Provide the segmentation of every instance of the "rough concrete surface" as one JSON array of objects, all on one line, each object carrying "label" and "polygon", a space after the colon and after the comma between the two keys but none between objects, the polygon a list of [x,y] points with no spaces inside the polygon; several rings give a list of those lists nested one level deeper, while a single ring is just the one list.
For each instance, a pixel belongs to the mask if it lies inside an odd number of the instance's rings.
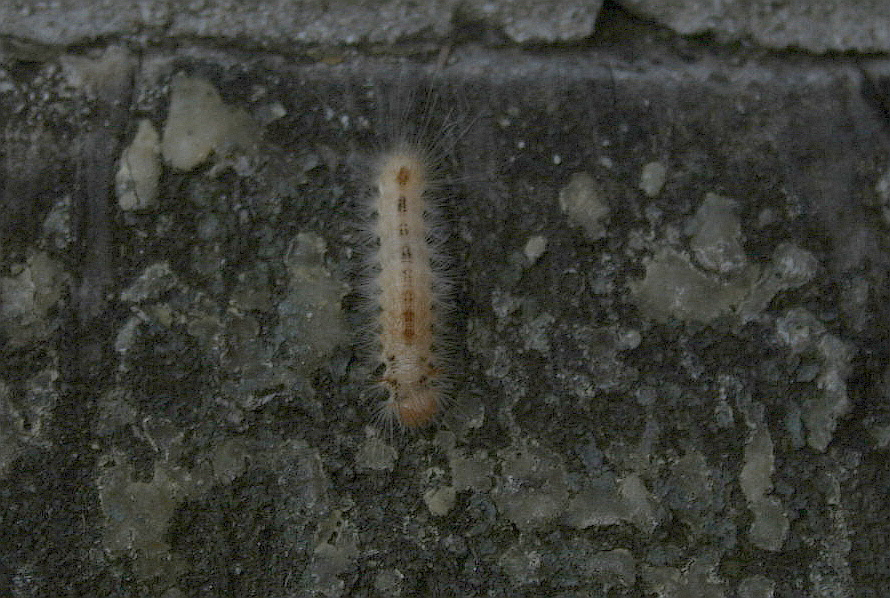
[{"label": "rough concrete surface", "polygon": [[[301,25],[290,4],[203,3],[189,10],[144,1],[96,20],[100,6],[18,3],[3,24],[0,81],[0,596],[233,597],[251,596],[878,597],[890,594],[887,451],[890,447],[890,60],[880,55],[820,56],[681,37],[609,4],[549,13],[533,2],[475,5],[387,3],[381,10],[443,11],[409,34],[360,34],[363,43]],[[397,134],[418,134],[435,149],[445,256],[453,288],[448,318],[453,394],[434,425],[419,431],[392,430],[375,418],[379,399],[361,283],[367,277],[368,238],[362,230],[374,154]],[[266,11],[297,29],[261,36],[255,15]]]},{"label": "rough concrete surface", "polygon": [[[376,46],[401,42],[429,44],[467,36],[466,29],[487,33],[489,40],[525,44],[581,41],[592,34],[603,0],[488,0],[470,3],[459,0],[382,0],[374,2],[358,0],[211,0],[184,4],[173,0],[135,0],[124,3],[114,0],[40,2],[33,0],[11,0],[0,5],[0,34],[11,36],[26,47],[32,44],[62,46],[122,37],[159,43],[177,38],[273,48],[283,52],[306,51],[321,53],[343,45]],[[750,41],[772,49],[797,48],[815,52],[885,52],[890,50],[890,4],[882,0],[728,0],[616,0],[624,8],[682,34],[713,35],[723,41]]]},{"label": "rough concrete surface", "polygon": [[851,51],[870,52],[886,52],[890,47],[890,4],[882,0],[745,0],[618,0],[626,9],[664,25],[681,34],[710,34],[724,41],[751,41],[764,47],[783,49],[790,48],[822,53]]},{"label": "rough concrete surface", "polygon": [[40,2],[29,0],[13,0],[0,5],[0,32],[23,41],[51,45],[70,45],[123,36],[161,41],[175,38],[244,44],[275,48],[287,52],[317,46],[370,45],[412,41],[434,43],[452,37],[462,24],[491,28],[494,34],[519,43],[552,42],[583,39],[591,34],[602,1],[555,0],[545,3],[534,0],[499,0],[467,4],[458,0],[431,0],[424,2],[405,0],[273,0],[214,0],[187,5],[171,0],[139,0],[123,3],[116,0]]}]

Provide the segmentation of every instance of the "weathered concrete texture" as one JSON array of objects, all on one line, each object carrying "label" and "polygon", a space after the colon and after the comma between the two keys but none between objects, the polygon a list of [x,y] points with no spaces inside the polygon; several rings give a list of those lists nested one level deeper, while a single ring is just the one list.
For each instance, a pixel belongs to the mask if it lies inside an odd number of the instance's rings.
[{"label": "weathered concrete texture", "polygon": [[602,0],[560,0],[553,2],[497,0],[481,3],[467,3],[456,0],[437,0],[421,2],[406,0],[363,1],[351,0],[281,0],[269,1],[217,0],[188,5],[172,0],[139,0],[123,3],[113,0],[86,2],[71,0],[49,3],[31,0],[14,0],[0,5],[0,34],[48,45],[66,45],[83,43],[102,38],[125,36],[144,36],[151,39],[169,38],[226,40],[251,46],[273,47],[282,51],[299,50],[301,45],[334,46],[365,44],[393,44],[400,41],[433,41],[461,35],[460,24],[475,23],[503,33],[510,40],[521,43],[566,41],[583,39],[592,33]]},{"label": "weathered concrete texture", "polygon": [[849,1],[823,0],[719,0],[618,0],[621,5],[637,15],[654,20],[684,35],[712,34],[722,41],[752,41],[765,47],[779,49],[801,49],[818,53],[855,51],[868,52],[890,52],[890,4],[883,0],[857,0]]},{"label": "weathered concrete texture", "polygon": [[[881,596],[887,588],[887,431],[890,427],[888,331],[890,236],[885,215],[890,151],[884,64],[822,59],[741,58],[684,43],[682,56],[649,38],[627,60],[604,48],[555,53],[456,46],[446,64],[357,55],[337,64],[205,49],[153,49],[138,57],[119,47],[29,61],[7,60],[0,72],[0,113],[5,114],[0,206],[12,221],[0,226],[0,596],[571,596],[663,597]],[[356,224],[369,182],[361,175],[386,136],[407,77],[434,92],[411,97],[434,123],[440,106],[451,107],[441,177],[455,285],[455,396],[435,428],[403,435],[375,427],[374,364],[366,362],[357,289],[369,241]],[[133,90],[103,99],[120,75],[119,65],[132,65]],[[85,316],[73,295],[84,285],[100,299]]]},{"label": "weathered concrete texture", "polygon": [[513,41],[520,43],[562,42],[582,40],[592,34],[597,16],[602,5],[602,0],[593,0],[580,2],[576,0],[557,0],[542,2],[535,0],[497,0],[493,1],[460,3],[456,6],[471,20],[478,20],[495,29],[502,29],[504,34]]},{"label": "weathered concrete texture", "polygon": [[[136,0],[132,2],[65,0],[49,3],[32,0],[15,0],[0,5],[0,33],[18,40],[10,46],[25,54],[39,54],[43,50],[28,43],[55,46],[86,43],[97,39],[135,36],[145,40],[200,38],[288,52],[366,44],[427,43],[476,35],[483,30],[517,43],[579,42],[592,35],[602,0],[498,0],[468,3],[457,0],[364,2],[355,0],[313,1],[286,0],[264,1],[215,0],[187,6],[171,0]],[[883,52],[890,50],[890,7],[882,0],[859,0],[852,2],[785,0],[781,2],[737,0],[726,2],[707,0],[619,0],[624,8],[641,17],[656,21],[683,35],[713,34],[721,41],[751,41],[768,48],[805,50],[819,53],[852,51]]]}]

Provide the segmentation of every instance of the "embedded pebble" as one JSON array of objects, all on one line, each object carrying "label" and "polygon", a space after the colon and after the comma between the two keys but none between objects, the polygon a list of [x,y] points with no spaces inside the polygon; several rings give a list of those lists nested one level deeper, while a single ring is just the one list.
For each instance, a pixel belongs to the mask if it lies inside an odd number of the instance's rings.
[{"label": "embedded pebble", "polygon": [[61,250],[68,249],[75,240],[75,236],[72,225],[72,196],[66,195],[56,201],[44,220],[42,225],[43,233],[52,246],[56,249]]},{"label": "embedded pebble", "polygon": [[58,59],[62,75],[70,86],[90,95],[99,95],[103,92],[119,84],[121,77],[131,69],[133,60],[126,47],[115,45],[107,47],[101,54],[95,57],[68,53],[63,53]]},{"label": "embedded pebble", "polygon": [[140,274],[127,288],[122,291],[120,297],[122,301],[133,303],[140,303],[157,300],[165,293],[179,286],[178,278],[171,268],[168,262],[164,261],[149,265]]},{"label": "embedded pebble", "polygon": [[556,519],[564,510],[568,492],[565,467],[560,456],[538,446],[523,446],[507,450],[502,453],[503,460],[500,477],[492,494],[492,498],[500,511],[522,531],[538,528]]},{"label": "embedded pebble", "polygon": [[782,503],[777,497],[769,496],[751,504],[750,508],[754,518],[748,532],[749,539],[754,546],[766,550],[775,552],[781,550],[790,528],[788,517]]},{"label": "embedded pebble", "polygon": [[882,201],[882,205],[880,207],[882,219],[885,227],[890,227],[890,170],[889,168],[879,182],[877,190]]},{"label": "embedded pebble", "polygon": [[160,136],[151,121],[144,119],[139,122],[136,134],[132,142],[123,152],[119,161],[119,167],[115,179],[115,184],[119,207],[126,211],[151,209],[156,206],[162,169],[160,157]]},{"label": "embedded pebble", "polygon": [[305,373],[339,344],[347,341],[347,332],[341,307],[341,301],[349,287],[335,278],[324,264],[325,242],[321,237],[313,233],[298,233],[291,243],[284,257],[289,277],[287,293],[278,300],[277,309],[279,322],[275,329],[275,337],[290,343],[290,348]]},{"label": "embedded pebble", "polygon": [[0,277],[0,330],[7,335],[9,346],[20,347],[46,337],[59,324],[49,317],[51,308],[61,299],[67,279],[61,265],[44,252],[39,252],[30,256],[24,264],[16,264],[10,269],[15,273],[8,277]]},{"label": "embedded pebble", "polygon": [[189,171],[208,159],[212,152],[221,153],[231,147],[248,148],[258,139],[258,127],[244,111],[225,104],[215,87],[208,81],[199,77],[190,77],[180,73],[173,77],[171,85],[171,98],[168,116],[164,127],[161,151],[165,161],[178,170]]},{"label": "embedded pebble", "polygon": [[658,525],[662,518],[661,513],[653,496],[647,489],[643,481],[638,474],[632,473],[619,480],[618,489],[624,508],[626,519],[646,534],[652,533]]},{"label": "embedded pebble", "polygon": [[811,253],[791,243],[786,242],[778,245],[773,253],[771,261],[772,271],[774,278],[780,279],[787,288],[795,288],[807,283],[815,277],[819,263],[816,257]]},{"label": "embedded pebble", "polygon": [[617,488],[611,488],[593,488],[583,490],[575,495],[569,502],[563,518],[563,523],[577,529],[586,529],[590,527],[605,527],[619,524],[627,518],[627,511],[618,493]]},{"label": "embedded pebble", "polygon": [[776,551],[781,549],[789,530],[789,521],[781,502],[777,497],[770,495],[773,487],[772,480],[774,469],[773,443],[768,428],[761,423],[750,435],[744,450],[744,461],[739,477],[739,483],[754,518],[748,532],[749,539],[753,545],[765,550]]},{"label": "embedded pebble", "polygon": [[0,475],[5,475],[6,467],[17,458],[23,446],[18,437],[24,430],[24,419],[10,400],[11,391],[8,385],[0,378]]},{"label": "embedded pebble", "polygon": [[814,351],[819,355],[821,363],[820,372],[815,380],[816,393],[803,403],[801,417],[807,429],[807,442],[811,448],[823,453],[831,441],[839,419],[848,413],[853,407],[848,395],[846,379],[850,372],[852,360],[856,351],[850,344],[836,336],[826,332],[825,326],[814,316],[802,307],[789,310],[776,320],[776,336],[796,353]]},{"label": "embedded pebble", "polygon": [[552,314],[546,312],[541,314],[529,322],[523,324],[521,332],[524,343],[525,349],[529,351],[539,351],[546,354],[550,351],[550,332],[556,319]]},{"label": "embedded pebble", "polygon": [[662,518],[662,510],[657,505],[654,498],[648,491],[638,474],[632,473],[619,480],[618,484],[610,483],[591,488],[585,488],[572,497],[567,506],[562,521],[566,525],[579,529],[586,529],[590,527],[606,527],[628,522],[647,534],[653,532]]},{"label": "embedded pebble", "polygon": [[130,315],[118,331],[114,343],[115,351],[123,354],[128,352],[133,346],[137,339],[138,330],[143,321],[138,315]]},{"label": "embedded pebble", "polygon": [[819,263],[811,253],[791,243],[782,243],[777,246],[767,267],[760,274],[757,267],[749,264],[743,254],[733,249],[735,236],[721,237],[719,231],[735,231],[730,217],[719,226],[691,227],[697,234],[692,244],[698,262],[711,267],[725,278],[710,275],[690,262],[685,256],[670,248],[660,248],[652,258],[643,261],[647,271],[644,278],[630,283],[631,298],[644,313],[664,323],[672,318],[707,323],[723,315],[736,315],[743,324],[753,319],[769,305],[778,293],[804,285],[815,277]]},{"label": "embedded pebble", "polygon": [[815,277],[819,264],[817,258],[811,253],[791,243],[785,242],[778,245],[772,254],[771,261],[751,289],[749,294],[740,305],[738,310],[740,320],[744,323],[754,318],[759,313],[768,307],[777,294],[784,291],[800,287],[809,282]]},{"label": "embedded pebble", "polygon": [[616,549],[597,552],[591,555],[586,561],[585,570],[601,581],[607,588],[616,585],[626,588],[633,586],[636,580],[636,560],[629,550],[621,548]]},{"label": "embedded pebble", "polygon": [[635,329],[622,329],[617,332],[616,345],[616,349],[619,351],[626,351],[636,349],[643,340],[639,331]]},{"label": "embedded pebble", "polygon": [[749,502],[755,502],[763,498],[773,488],[771,479],[774,469],[773,443],[769,431],[765,426],[761,425],[750,435],[744,450],[744,462],[739,477],[739,481],[743,494]]},{"label": "embedded pebble", "polygon": [[540,572],[543,562],[542,550],[524,546],[520,542],[506,549],[501,555],[498,561],[499,566],[515,585],[522,586],[540,583]]},{"label": "embedded pebble", "polygon": [[738,598],[773,598],[775,594],[775,582],[768,578],[762,575],[753,575],[744,578],[739,584],[738,589]]},{"label": "embedded pebble", "polygon": [[59,401],[62,392],[58,384],[60,373],[56,368],[46,368],[35,373],[27,379],[22,390],[14,389],[0,379],[0,476],[6,469],[22,452],[36,447],[49,448],[51,444],[53,413]]},{"label": "embedded pebble", "polygon": [[[829,367],[817,378],[816,387],[819,392],[803,404],[803,420],[808,432],[807,441],[810,447],[820,452],[824,452],[831,441],[837,425],[837,420],[850,412],[852,405],[848,396],[846,382],[847,368],[837,368]],[[832,337],[840,343],[839,339]]]},{"label": "embedded pebble", "polygon": [[491,490],[494,466],[486,451],[480,450],[468,456],[461,451],[455,449],[449,453],[449,462],[453,485],[458,492],[468,490],[485,492]]},{"label": "embedded pebble", "polygon": [[230,299],[231,304],[240,310],[253,311],[274,311],[274,304],[272,296],[270,276],[267,268],[259,267],[237,273],[237,283],[231,294]]},{"label": "embedded pebble", "polygon": [[510,39],[519,44],[550,44],[588,38],[593,33],[602,1],[598,0],[589,3],[577,4],[569,0],[552,0],[545,7],[529,1],[503,3],[493,2],[473,3],[467,5],[466,10],[471,11],[475,18],[480,18],[492,23]]},{"label": "embedded pebble", "polygon": [[559,201],[561,208],[568,216],[572,223],[583,228],[588,238],[594,240],[604,237],[606,230],[603,222],[609,214],[610,210],[600,186],[591,175],[585,172],[573,174],[567,185],[559,191]]},{"label": "embedded pebble", "polygon": [[646,196],[653,198],[659,195],[663,187],[666,180],[667,168],[663,163],[655,161],[645,164],[642,170],[639,186]]},{"label": "embedded pebble", "polygon": [[435,516],[445,516],[453,507],[456,500],[456,492],[454,486],[447,486],[441,488],[428,490],[422,497],[429,510]]},{"label": "embedded pebble", "polygon": [[402,585],[405,577],[403,573],[398,569],[393,568],[384,570],[377,573],[374,579],[374,589],[378,592],[380,596],[392,597],[401,595],[402,591]]},{"label": "embedded pebble", "polygon": [[454,432],[450,430],[439,430],[435,435],[433,441],[434,445],[447,452],[453,451],[455,449],[457,438]]},{"label": "embedded pebble", "polygon": [[643,312],[657,320],[665,322],[674,318],[705,323],[727,313],[744,298],[752,281],[744,276],[725,282],[709,276],[694,266],[678,252],[664,247],[645,263],[646,271],[644,279],[630,283],[631,297]]},{"label": "embedded pebble", "polygon": [[877,194],[879,203],[885,206],[890,205],[890,167],[888,167],[879,178],[875,185],[875,190]]},{"label": "embedded pebble", "polygon": [[883,450],[890,448],[890,424],[884,423],[875,423],[870,426],[869,432],[874,442],[876,448]]},{"label": "embedded pebble", "polygon": [[174,574],[183,564],[168,543],[166,534],[169,521],[182,501],[190,497],[208,481],[201,476],[195,476],[183,468],[170,466],[160,461],[155,462],[153,475],[150,481],[145,482],[134,479],[133,470],[126,455],[115,451],[101,458],[97,483],[99,503],[105,516],[102,542],[105,549],[115,558],[138,554],[139,558],[133,559],[133,565],[138,575],[143,578]]},{"label": "embedded pebble", "polygon": [[275,357],[276,348],[262,332],[262,327],[258,319],[249,313],[230,310],[225,313],[221,338],[222,344],[225,348],[221,356],[220,363],[222,371],[228,374],[221,382],[226,395],[234,399],[244,409],[255,410],[281,396],[281,389],[288,389],[288,396],[297,397],[305,406],[315,396],[312,387],[294,368],[283,367],[280,360]]},{"label": "embedded pebble", "polygon": [[803,308],[793,308],[788,310],[776,319],[776,332],[778,339],[787,345],[793,352],[798,353],[808,350],[825,331],[825,326],[810,312]]},{"label": "embedded pebble", "polygon": [[380,471],[392,471],[397,457],[397,450],[378,437],[374,431],[370,429],[366,431],[366,436],[365,440],[357,452],[356,457],[356,464],[360,467]]},{"label": "embedded pebble", "polygon": [[229,438],[213,448],[210,457],[213,473],[216,480],[227,484],[231,483],[245,472],[252,458],[256,458],[255,453],[259,447],[243,438]]},{"label": "embedded pebble", "polygon": [[737,214],[738,210],[737,202],[708,192],[704,200],[687,226],[686,232],[691,235],[690,246],[697,261],[703,268],[723,274],[737,273],[747,265],[747,259],[742,245],[741,222]]},{"label": "embedded pebble", "polygon": [[678,520],[686,524],[696,533],[700,533],[716,519],[716,514],[720,506],[721,497],[716,486],[719,482],[715,471],[710,467],[702,454],[693,450],[679,459],[672,468],[668,482],[669,493],[664,499],[667,506]]},{"label": "embedded pebble", "polygon": [[346,584],[340,577],[351,567],[353,562],[359,555],[359,537],[354,525],[344,517],[341,510],[335,509],[328,517],[320,523],[316,532],[317,543],[313,550],[310,562],[303,572],[300,582],[303,587],[312,587],[316,596],[342,596],[346,594],[345,590]]},{"label": "embedded pebble", "polygon": [[709,555],[695,557],[691,559],[681,567],[655,566],[642,566],[640,576],[648,593],[655,594],[662,598],[722,598],[726,596],[723,585],[717,573],[717,565]]},{"label": "embedded pebble", "polygon": [[547,245],[547,241],[546,237],[536,235],[529,238],[524,247],[523,252],[530,265],[533,265],[543,254],[546,250]]}]

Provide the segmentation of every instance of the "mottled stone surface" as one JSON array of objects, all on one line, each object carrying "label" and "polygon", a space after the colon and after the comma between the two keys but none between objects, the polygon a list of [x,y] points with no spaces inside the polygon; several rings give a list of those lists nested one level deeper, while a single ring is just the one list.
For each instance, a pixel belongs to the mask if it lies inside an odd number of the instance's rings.
[{"label": "mottled stone surface", "polygon": [[[575,0],[498,0],[476,3],[441,0],[420,3],[401,0],[367,3],[345,0],[300,2],[296,0],[278,0],[274,2],[215,0],[185,7],[169,0],[143,0],[122,4],[109,0],[85,3],[74,0],[47,3],[34,0],[16,0],[0,6],[0,34],[11,35],[26,43],[16,44],[17,50],[39,54],[41,47],[28,47],[29,42],[46,45],[80,44],[107,37],[136,36],[156,40],[165,38],[208,39],[286,50],[288,46],[318,52],[313,46],[324,46],[323,53],[336,53],[336,46],[427,42],[471,35],[473,31],[486,30],[491,36],[522,44],[580,41],[592,35],[603,2]],[[890,46],[890,9],[880,0],[837,2],[829,0],[785,0],[778,2],[739,0],[718,3],[710,0],[622,0],[619,5],[631,12],[664,25],[683,35],[715,34],[721,41],[751,41],[769,48],[797,48],[817,52],[844,51],[886,51]]]},{"label": "mottled stone surface", "polygon": [[[282,32],[280,22],[312,16],[280,13],[256,21],[258,5],[204,3],[188,12],[138,2],[139,18],[86,22],[91,10],[62,2],[30,15],[18,5],[19,38],[5,38],[0,65],[0,209],[0,596],[618,596],[881,596],[887,588],[887,431],[890,427],[888,170],[887,59],[772,54],[686,39],[607,5],[585,47],[544,44],[589,34],[591,10],[538,15],[532,3],[453,15],[447,3],[416,5],[412,30],[400,21],[348,41],[318,32],[285,52],[279,43],[314,30]],[[444,122],[438,185],[454,292],[449,318],[454,389],[435,427],[410,433],[376,425],[378,371],[365,358],[374,339],[359,287],[373,243],[360,231],[369,165],[389,133]],[[28,45],[25,25],[32,19],[67,30],[78,47]],[[189,159],[179,161],[146,131],[148,121],[161,133],[174,120]],[[378,8],[381,17],[409,6],[388,2]],[[48,22],[50,10],[62,11],[68,21]]]},{"label": "mottled stone surface", "polygon": [[636,13],[655,20],[683,34],[713,34],[723,41],[753,40],[757,44],[777,49],[797,48],[817,52],[845,51],[886,52],[890,47],[890,5],[880,0],[858,0],[843,2],[831,0],[734,0],[716,2],[712,0],[620,0],[623,6]]},{"label": "mottled stone surface", "polygon": [[140,0],[124,4],[109,0],[85,3],[77,0],[65,0],[51,4],[26,0],[15,0],[0,7],[0,33],[44,44],[77,44],[105,37],[144,35],[156,39],[175,37],[247,42],[258,47],[276,47],[322,45],[394,44],[401,41],[438,40],[461,34],[460,25],[489,27],[514,42],[523,43],[555,42],[582,39],[592,34],[601,1],[560,0],[544,3],[534,0],[500,0],[469,4],[453,0],[418,2],[391,0],[370,3],[347,0],[323,1],[277,0],[273,2],[221,0],[186,6],[167,0]]}]

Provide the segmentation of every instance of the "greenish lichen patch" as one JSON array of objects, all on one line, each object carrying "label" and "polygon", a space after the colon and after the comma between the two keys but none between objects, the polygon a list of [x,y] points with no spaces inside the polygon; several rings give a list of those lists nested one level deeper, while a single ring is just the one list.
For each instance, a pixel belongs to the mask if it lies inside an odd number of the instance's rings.
[{"label": "greenish lichen patch", "polygon": [[839,419],[849,413],[851,407],[846,380],[850,373],[852,360],[856,351],[849,343],[826,331],[825,325],[806,309],[794,308],[785,312],[776,322],[777,337],[795,353],[815,356],[820,364],[815,377],[815,388],[810,397],[804,401],[802,418],[807,430],[807,444],[816,451],[825,451],[831,441]]},{"label": "greenish lichen patch", "polygon": [[492,496],[500,511],[521,530],[532,530],[546,525],[558,518],[565,509],[568,496],[565,467],[561,456],[540,446],[529,445],[506,450],[501,455],[502,459],[501,472]]},{"label": "greenish lichen patch", "polygon": [[61,298],[67,285],[68,278],[61,264],[45,252],[37,252],[28,257],[26,262],[13,265],[8,276],[0,277],[0,329],[6,336],[12,347],[19,347],[45,339],[59,326],[59,319],[51,316],[51,310]]},{"label": "greenish lichen patch", "polygon": [[289,351],[299,366],[312,368],[337,345],[349,341],[341,308],[342,299],[349,287],[336,278],[324,264],[326,245],[321,237],[313,233],[299,233],[291,242],[284,259],[289,278],[286,295],[279,300],[277,307],[279,323],[275,330],[275,336],[289,344]]},{"label": "greenish lichen patch", "polygon": [[119,452],[112,452],[99,461],[97,484],[101,506],[105,518],[103,538],[103,545],[112,557],[128,556],[133,558],[138,574],[145,578],[163,577],[170,580],[183,570],[184,563],[172,553],[165,536],[169,521],[177,507],[186,499],[202,489],[210,481],[205,474],[196,475],[182,468],[159,462],[155,464],[153,474],[150,481],[135,480],[132,466],[127,463],[127,456]]},{"label": "greenish lichen patch", "polygon": [[30,448],[48,449],[53,446],[50,435],[53,412],[57,405],[60,397],[58,364],[53,364],[22,381],[7,383],[0,379],[0,480],[8,467],[19,456]]},{"label": "greenish lichen patch", "polygon": [[355,459],[358,466],[365,469],[380,471],[392,471],[398,456],[396,449],[379,437],[374,429],[367,429],[365,439],[357,451]]},{"label": "greenish lichen patch", "polygon": [[774,470],[774,450],[772,438],[766,425],[761,424],[752,431],[745,446],[743,467],[739,475],[739,482],[754,518],[748,533],[750,541],[759,548],[774,551],[780,550],[787,536],[789,528],[789,520],[784,508],[778,497],[772,495],[773,484],[772,477]]},{"label": "greenish lichen patch", "polygon": [[660,321],[675,319],[704,323],[710,322],[721,316],[726,315],[745,298],[754,279],[754,270],[726,282],[699,270],[683,255],[672,249],[665,248],[658,251],[646,264],[646,274],[642,280],[630,283],[632,299],[644,313]]}]

